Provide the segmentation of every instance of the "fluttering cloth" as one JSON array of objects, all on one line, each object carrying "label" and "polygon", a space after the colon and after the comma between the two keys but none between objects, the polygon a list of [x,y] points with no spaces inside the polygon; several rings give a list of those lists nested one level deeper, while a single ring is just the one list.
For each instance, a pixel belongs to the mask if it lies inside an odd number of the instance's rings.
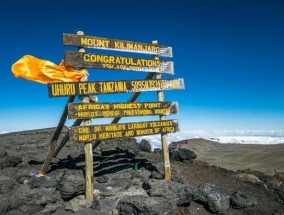
[{"label": "fluttering cloth", "polygon": [[45,84],[52,82],[75,82],[80,81],[80,79],[89,74],[85,69],[79,70],[75,70],[74,68],[65,66],[63,59],[59,65],[57,65],[49,61],[44,60],[34,57],[30,55],[25,55],[12,65],[11,69],[15,77],[21,77],[32,81],[39,82]]}]

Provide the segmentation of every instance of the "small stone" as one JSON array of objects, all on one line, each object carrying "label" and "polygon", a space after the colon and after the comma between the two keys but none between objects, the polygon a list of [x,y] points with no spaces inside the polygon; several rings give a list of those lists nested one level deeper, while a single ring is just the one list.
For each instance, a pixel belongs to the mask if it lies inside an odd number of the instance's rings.
[{"label": "small stone", "polygon": [[26,185],[30,184],[29,183],[29,181],[28,180],[24,180],[23,184]]},{"label": "small stone", "polygon": [[99,183],[107,183],[108,181],[108,177],[106,176],[100,176],[96,178],[96,181]]},{"label": "small stone", "polygon": [[256,200],[252,198],[251,198],[244,194],[238,191],[238,192],[233,193],[231,197],[231,204],[233,208],[242,208],[254,206],[256,204],[257,204]]},{"label": "small stone", "polygon": [[263,183],[258,177],[252,174],[244,173],[240,173],[234,176],[236,177],[236,178],[241,181],[255,183]]},{"label": "small stone", "polygon": [[117,209],[113,209],[112,212],[113,215],[119,215],[119,211]]},{"label": "small stone", "polygon": [[284,172],[277,172],[274,176],[275,178],[283,182],[284,182]]}]

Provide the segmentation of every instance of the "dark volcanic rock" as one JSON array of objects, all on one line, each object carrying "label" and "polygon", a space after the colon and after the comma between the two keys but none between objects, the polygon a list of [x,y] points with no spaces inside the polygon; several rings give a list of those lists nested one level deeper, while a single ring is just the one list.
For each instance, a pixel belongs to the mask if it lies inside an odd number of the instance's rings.
[{"label": "dark volcanic rock", "polygon": [[46,214],[48,215],[54,213],[60,206],[61,208],[61,205],[59,201],[55,203],[48,203],[41,212],[41,214]]},{"label": "dark volcanic rock", "polygon": [[98,183],[107,183],[108,181],[108,177],[106,176],[99,176],[101,177],[97,177],[96,180]]},{"label": "dark volcanic rock", "polygon": [[144,187],[148,187],[148,194],[153,197],[159,197],[166,198],[172,200],[176,203],[177,206],[188,206],[193,198],[196,192],[192,186],[188,185],[180,184],[180,183],[162,180],[150,180]]},{"label": "dark volcanic rock", "polygon": [[138,214],[136,215],[141,214],[162,215],[160,214],[167,215],[173,215],[175,210],[175,204],[171,200],[163,198],[157,197],[138,196],[140,195],[137,196],[127,196],[121,199],[118,203],[117,209],[119,210],[119,214],[121,215]]},{"label": "dark volcanic rock", "polygon": [[67,204],[65,208],[67,211],[71,211],[76,213],[77,212],[83,210],[81,209],[90,208],[92,205],[92,201],[90,201],[86,200],[84,195],[79,195],[81,196],[78,196],[74,198],[68,203]]},{"label": "dark volcanic rock", "polygon": [[196,154],[192,151],[188,149],[182,148],[174,149],[168,148],[170,149],[169,151],[170,159],[173,160],[182,162],[187,161],[191,161],[195,159],[196,159]]},{"label": "dark volcanic rock", "polygon": [[101,151],[102,155],[107,155],[109,151],[118,150],[124,151],[124,152],[133,154],[134,155],[138,155],[140,152],[140,148],[139,150],[138,144],[135,138],[118,138],[120,139],[115,139],[107,140],[103,141],[96,149],[97,152]]},{"label": "dark volcanic rock", "polygon": [[95,209],[93,214],[106,215],[113,215],[112,210],[118,210],[116,209],[117,205],[117,200],[115,199],[111,199],[105,198],[100,200],[99,199],[98,205],[96,202],[94,207],[94,205],[93,205],[90,207]]},{"label": "dark volcanic rock", "polygon": [[150,142],[144,139],[139,143],[139,149],[142,151],[151,153],[152,152],[150,143],[148,143]]},{"label": "dark volcanic rock", "polygon": [[[171,166],[172,180],[173,181],[175,182],[184,183],[184,180],[182,175],[179,169],[174,166]],[[161,177],[164,178],[164,163],[162,162],[156,162],[158,163],[153,163],[153,168],[154,166],[156,170],[152,171],[152,172],[156,171],[163,176]],[[155,173],[153,173],[155,177],[156,176],[157,176],[156,179],[160,179],[160,175],[159,175]]]},{"label": "dark volcanic rock", "polygon": [[61,179],[58,186],[62,198],[67,200],[72,198],[72,197],[84,194],[85,190],[85,180],[83,174],[84,173],[80,170],[69,170],[71,171],[66,171],[61,178]]},{"label": "dark volcanic rock", "polygon": [[157,171],[152,171],[150,177],[154,179],[164,179],[164,175],[162,174]]},{"label": "dark volcanic rock", "polygon": [[7,167],[14,167],[18,165],[18,164],[22,162],[22,158],[20,157],[14,156],[10,156],[6,154],[8,153],[4,152],[0,154],[4,155],[2,156],[0,156],[0,169],[3,169]]},{"label": "dark volcanic rock", "polygon": [[5,176],[0,176],[0,194],[4,194],[8,192],[11,192],[11,189],[12,191],[16,183],[10,178]]},{"label": "dark volcanic rock", "polygon": [[3,215],[8,213],[10,209],[11,201],[10,203],[10,198],[5,195],[3,197],[1,194],[0,209],[0,215],[4,214]]},{"label": "dark volcanic rock", "polygon": [[275,197],[277,201],[281,203],[282,204],[284,204],[284,186],[283,182],[275,179],[267,181],[266,180],[266,184],[268,188],[272,190],[276,193],[277,193],[277,197]]},{"label": "dark volcanic rock", "polygon": [[23,184],[24,182],[29,180],[30,178],[31,177],[26,174],[20,174],[22,175],[18,175],[16,178],[16,182],[20,184]]},{"label": "dark volcanic rock", "polygon": [[284,172],[278,172],[276,173],[275,173],[274,177],[279,180],[283,182],[284,182]]},{"label": "dark volcanic rock", "polygon": [[162,154],[162,149],[159,148],[155,148],[154,151],[154,153],[161,154]]},{"label": "dark volcanic rock", "polygon": [[8,157],[7,156],[7,152],[5,151],[0,151],[0,158]]},{"label": "dark volcanic rock", "polygon": [[33,177],[29,180],[29,184],[31,188],[39,188],[43,187],[47,188],[56,187],[57,185],[56,181],[52,178],[48,176],[43,176],[45,177]]},{"label": "dark volcanic rock", "polygon": [[195,200],[205,203],[209,210],[214,213],[221,214],[226,214],[226,212],[229,208],[230,202],[230,196],[225,192],[215,185],[213,184],[207,183],[198,187],[198,190],[195,196]]},{"label": "dark volcanic rock", "polygon": [[256,200],[240,192],[236,192],[232,194],[231,199],[231,204],[233,208],[242,208],[254,206],[256,204],[257,204]]},{"label": "dark volcanic rock", "polygon": [[54,203],[61,198],[58,191],[54,188],[47,188],[31,189],[27,186],[23,185],[21,185],[16,189],[15,189],[11,198],[11,202],[10,209],[11,211],[15,211],[21,214],[32,214],[38,212],[42,209],[43,209],[43,205],[49,204],[50,203]]}]

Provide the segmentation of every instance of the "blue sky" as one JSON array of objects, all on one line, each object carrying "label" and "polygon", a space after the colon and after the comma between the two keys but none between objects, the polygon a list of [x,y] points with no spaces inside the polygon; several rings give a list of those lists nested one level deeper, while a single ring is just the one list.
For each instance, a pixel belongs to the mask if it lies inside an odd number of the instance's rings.
[{"label": "blue sky", "polygon": [[[57,1],[53,0],[37,1],[14,1],[1,1],[0,6],[1,45],[0,64],[1,77],[0,82],[1,95],[0,110],[1,123],[0,131],[23,130],[56,126],[67,98],[48,98],[46,85],[33,82],[20,78],[14,78],[10,68],[12,64],[24,55],[28,54],[57,63],[61,61],[64,50],[77,50],[71,47],[62,47],[62,33],[75,33],[80,29],[88,35],[144,42],[158,40],[160,44],[173,46],[175,76],[163,75],[164,78],[185,78],[186,91],[165,91],[165,101],[179,101],[179,114],[170,117],[180,119],[181,130],[194,129],[284,129],[284,2],[273,0],[262,1],[246,0],[216,1],[208,0],[180,1],[152,1],[148,0],[140,1],[93,1],[89,0],[73,1]],[[106,80],[141,79],[145,77],[146,73],[98,70],[90,70],[90,80]],[[126,101],[130,94],[99,96],[100,102]],[[138,101],[155,101],[156,93],[144,93]],[[140,118],[134,117],[123,121],[156,120],[158,117],[146,118]],[[104,121],[93,119],[93,123],[109,123],[109,119]],[[100,51],[88,49],[89,53]],[[72,123],[71,119],[68,124]]]}]

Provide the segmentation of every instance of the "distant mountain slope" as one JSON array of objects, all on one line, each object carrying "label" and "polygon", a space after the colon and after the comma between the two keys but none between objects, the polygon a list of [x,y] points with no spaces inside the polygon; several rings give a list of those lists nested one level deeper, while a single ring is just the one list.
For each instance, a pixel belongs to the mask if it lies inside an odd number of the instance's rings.
[{"label": "distant mountain slope", "polygon": [[201,139],[191,139],[173,143],[175,146],[178,142],[179,147],[185,148],[194,151],[197,155],[197,159],[207,162],[211,164],[233,170],[244,169],[250,168],[251,169],[263,171],[269,173],[274,173],[274,171],[284,171],[284,144],[269,145],[249,144],[220,144],[212,141]]}]

